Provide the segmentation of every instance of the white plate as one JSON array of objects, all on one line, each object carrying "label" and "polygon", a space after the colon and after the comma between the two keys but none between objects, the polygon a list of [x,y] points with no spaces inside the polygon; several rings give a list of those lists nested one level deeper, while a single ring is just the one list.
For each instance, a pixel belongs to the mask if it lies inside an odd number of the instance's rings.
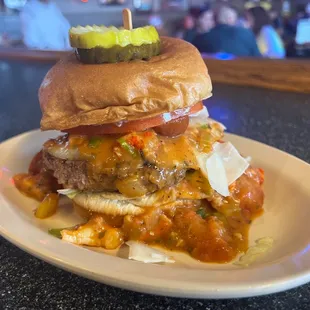
[{"label": "white plate", "polygon": [[246,268],[238,267],[232,264],[223,265],[198,263],[184,254],[173,254],[177,264],[162,265],[146,264],[125,259],[126,255],[125,250],[118,253],[114,251],[105,253],[69,244],[47,234],[47,229],[53,227],[64,227],[76,224],[79,220],[70,207],[63,207],[61,212],[47,220],[36,220],[32,213],[36,206],[36,202],[21,195],[14,187],[10,179],[14,173],[25,172],[32,157],[40,148],[43,142],[58,133],[50,132],[31,131],[13,138],[0,145],[0,233],[8,240],[24,250],[56,266],[94,280],[119,287],[141,292],[172,296],[199,298],[225,298],[253,296],[276,292],[292,288],[310,281],[310,165],[292,156],[263,144],[240,137],[227,134],[226,139],[232,142],[242,154],[252,156],[253,164],[263,168],[266,174],[265,193],[266,193],[265,214],[254,222],[250,231],[250,244],[259,237],[270,236],[275,240],[272,250],[252,265]]}]

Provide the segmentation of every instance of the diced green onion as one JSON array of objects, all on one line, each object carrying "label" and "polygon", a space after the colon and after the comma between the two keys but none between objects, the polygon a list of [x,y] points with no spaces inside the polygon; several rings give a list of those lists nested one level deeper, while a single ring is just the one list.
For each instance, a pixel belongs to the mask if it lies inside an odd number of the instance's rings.
[{"label": "diced green onion", "polygon": [[80,225],[75,225],[71,227],[60,228],[56,228],[48,229],[48,233],[53,236],[57,238],[62,239],[61,231],[64,230],[71,230],[75,229]]},{"label": "diced green onion", "polygon": [[201,208],[197,210],[196,213],[197,214],[203,219],[204,219],[209,215],[211,215],[205,210],[207,209]]},{"label": "diced green onion", "polygon": [[48,232],[49,234],[57,238],[62,239],[61,231],[66,228],[61,228],[59,229],[55,228],[53,229],[49,229]]},{"label": "diced green onion", "polygon": [[117,140],[123,149],[127,151],[134,157],[138,156],[137,155],[137,150],[131,145],[127,142],[126,142],[124,138],[121,138]]},{"label": "diced green onion", "polygon": [[211,126],[208,124],[204,124],[203,126],[202,124],[200,128],[203,129],[211,129]]},{"label": "diced green onion", "polygon": [[94,136],[96,137],[91,137],[89,140],[88,146],[92,148],[97,148],[102,142],[102,138],[100,137],[98,137]]}]

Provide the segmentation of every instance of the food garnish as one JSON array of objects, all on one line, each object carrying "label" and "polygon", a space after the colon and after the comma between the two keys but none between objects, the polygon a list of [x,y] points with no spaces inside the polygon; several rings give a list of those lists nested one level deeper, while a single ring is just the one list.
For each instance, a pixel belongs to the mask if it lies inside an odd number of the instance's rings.
[{"label": "food garnish", "polygon": [[160,39],[156,28],[152,26],[148,26],[132,29],[131,14],[129,19],[127,9],[124,16],[124,23],[125,29],[121,28],[101,26],[96,25],[83,27],[82,26],[72,27],[70,30],[70,43],[72,47],[76,48],[76,55],[81,62],[88,64],[114,63],[139,59],[143,59],[147,60],[160,53]]},{"label": "food garnish", "polygon": [[48,233],[53,236],[57,238],[62,239],[61,231],[66,230],[74,230],[78,228],[81,224],[77,225],[75,225],[71,227],[57,228],[52,228],[48,230]]},{"label": "food garnish", "polygon": [[117,140],[123,149],[124,149],[134,157],[138,156],[137,155],[137,150],[130,144],[126,141],[123,139],[125,138],[121,138]]}]

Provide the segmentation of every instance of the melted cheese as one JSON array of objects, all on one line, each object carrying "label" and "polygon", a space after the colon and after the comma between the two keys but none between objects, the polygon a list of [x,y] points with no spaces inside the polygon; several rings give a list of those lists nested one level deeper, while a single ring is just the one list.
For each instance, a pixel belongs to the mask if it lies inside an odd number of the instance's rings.
[{"label": "melted cheese", "polygon": [[[64,136],[57,139],[49,140],[45,145],[45,149],[52,155],[58,158],[73,160],[86,160],[90,165],[90,169],[96,172],[104,172],[108,173],[109,169],[113,169],[124,164],[129,165],[132,170],[142,168],[145,163],[151,164],[160,168],[175,169],[198,169],[195,152],[200,149],[206,151],[208,146],[219,140],[222,136],[223,132],[221,128],[216,124],[212,127],[201,126],[188,128],[186,132],[180,136],[171,138],[160,136],[151,130],[144,132],[131,133],[122,137],[115,135],[110,135],[90,138],[83,136],[70,135],[69,137]],[[92,143],[92,139],[98,139],[97,143]],[[120,144],[120,138],[126,144]]]}]

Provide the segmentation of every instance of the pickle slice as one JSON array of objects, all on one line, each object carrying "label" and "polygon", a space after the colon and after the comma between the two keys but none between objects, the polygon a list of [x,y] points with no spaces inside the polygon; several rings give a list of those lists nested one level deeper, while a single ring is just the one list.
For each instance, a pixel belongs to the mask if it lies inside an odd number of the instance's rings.
[{"label": "pickle slice", "polygon": [[142,27],[130,30],[113,27],[98,26],[97,25],[84,27],[78,26],[70,29],[70,40],[71,46],[76,48],[76,54],[78,59],[83,63],[92,64],[113,63],[138,59],[142,59],[147,60],[160,53],[160,41],[158,33],[155,27],[151,26]]},{"label": "pickle slice", "polygon": [[114,63],[128,61],[132,60],[139,59],[147,60],[156,55],[160,54],[160,41],[154,43],[148,44],[143,44],[140,46],[135,46],[131,44],[123,47],[116,45],[112,47],[107,49],[102,47],[97,47],[90,49],[85,49],[77,48],[76,51],[77,58],[82,62],[88,64]]},{"label": "pickle slice", "polygon": [[94,25],[85,27],[79,26],[70,28],[70,43],[72,47],[82,49],[91,49],[97,47],[101,47],[107,49],[111,48],[117,45],[118,46],[124,47],[129,45],[138,46],[155,43],[159,41],[159,36],[156,28],[152,26],[148,26],[136,28],[131,30],[127,30],[122,28],[99,26]]}]

